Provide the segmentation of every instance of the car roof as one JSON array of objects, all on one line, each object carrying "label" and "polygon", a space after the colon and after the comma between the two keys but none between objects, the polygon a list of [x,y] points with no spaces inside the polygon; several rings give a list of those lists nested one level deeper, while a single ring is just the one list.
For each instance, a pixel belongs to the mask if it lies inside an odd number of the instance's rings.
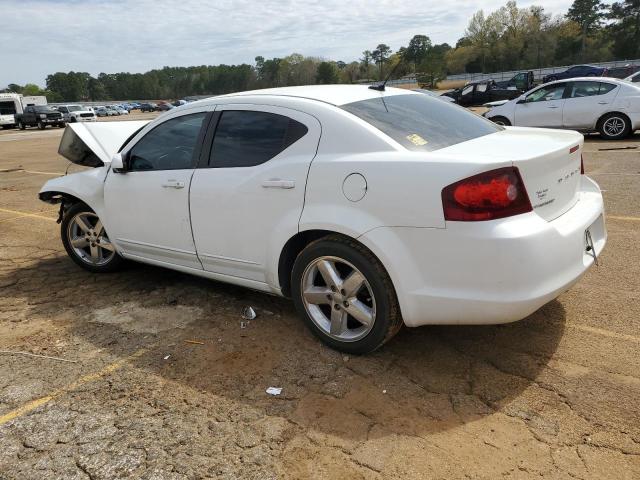
[{"label": "car roof", "polygon": [[573,78],[557,80],[549,82],[544,85],[559,83],[563,83],[579,81],[599,82],[603,81],[611,83],[620,84],[624,84],[623,80],[617,78],[609,77],[577,77]]},{"label": "car roof", "polygon": [[[218,99],[223,98],[249,96],[272,96],[295,97],[314,100],[338,106],[358,101],[389,96],[408,94],[419,95],[419,93],[404,89],[388,87],[383,92],[376,90],[370,89],[368,85],[314,85],[310,86],[300,86],[273,88],[241,92],[224,95],[215,98]],[[213,98],[206,99],[207,102],[215,102]]]}]

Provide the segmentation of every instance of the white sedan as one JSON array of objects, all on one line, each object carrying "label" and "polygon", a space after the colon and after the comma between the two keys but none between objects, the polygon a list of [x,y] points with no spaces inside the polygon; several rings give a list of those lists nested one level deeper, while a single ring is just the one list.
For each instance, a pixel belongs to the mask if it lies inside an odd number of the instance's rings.
[{"label": "white sedan", "polygon": [[601,136],[607,139],[623,139],[640,128],[640,86],[627,81],[611,78],[600,78],[586,77],[552,82],[535,88],[515,99],[489,109],[484,116],[501,125],[560,128],[571,129],[587,132],[599,132]]},{"label": "white sedan", "polygon": [[302,318],[314,334],[333,348],[352,353],[370,352],[389,340],[403,324],[413,327],[428,324],[496,324],[522,319],[572,286],[594,262],[606,243],[602,196],[597,184],[581,173],[582,136],[577,132],[501,127],[458,106],[421,94],[394,88],[378,91],[362,86],[309,86],[256,91],[217,97],[182,106],[148,122],[124,122],[69,125],[58,150],[71,161],[96,168],[47,181],[39,195],[44,202],[61,203],[61,237],[70,258],[91,272],[110,272],[120,267],[126,258],[292,298]]}]

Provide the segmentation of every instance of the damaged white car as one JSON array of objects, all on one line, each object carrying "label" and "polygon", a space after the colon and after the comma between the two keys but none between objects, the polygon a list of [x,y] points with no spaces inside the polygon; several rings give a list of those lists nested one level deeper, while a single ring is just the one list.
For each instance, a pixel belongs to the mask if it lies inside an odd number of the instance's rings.
[{"label": "damaged white car", "polygon": [[429,324],[496,324],[522,319],[572,286],[594,262],[606,243],[602,196],[597,184],[581,172],[582,136],[574,132],[498,126],[457,106],[411,91],[360,86],[308,86],[256,91],[211,98],[180,107],[150,122],[119,122],[69,125],[58,151],[72,162],[97,168],[47,181],[40,193],[41,200],[61,204],[61,239],[75,263],[93,272],[110,272],[120,267],[126,258],[292,298],[301,317],[315,335],[332,347],[350,353],[366,353],[383,345],[405,324],[412,327]]}]

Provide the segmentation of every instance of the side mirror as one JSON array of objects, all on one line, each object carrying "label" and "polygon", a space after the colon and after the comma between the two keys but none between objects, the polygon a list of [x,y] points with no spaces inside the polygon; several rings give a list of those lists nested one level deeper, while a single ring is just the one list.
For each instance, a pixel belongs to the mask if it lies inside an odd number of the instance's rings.
[{"label": "side mirror", "polygon": [[114,173],[123,173],[126,171],[123,158],[121,153],[117,153],[112,156],[111,163],[111,167]]},{"label": "side mirror", "polygon": [[521,98],[520,96],[516,103],[518,104],[522,104],[526,103],[526,98],[525,96],[521,96]]}]

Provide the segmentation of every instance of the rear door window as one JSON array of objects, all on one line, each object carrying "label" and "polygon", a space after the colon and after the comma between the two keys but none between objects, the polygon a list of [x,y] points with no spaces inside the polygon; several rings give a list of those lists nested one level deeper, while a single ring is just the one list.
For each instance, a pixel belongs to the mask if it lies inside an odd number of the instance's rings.
[{"label": "rear door window", "polygon": [[249,167],[259,165],[268,161],[276,156],[305,135],[308,130],[306,126],[286,116],[267,112],[243,110],[224,110],[220,118],[216,130],[210,155],[209,166],[218,168],[239,167]]},{"label": "rear door window", "polygon": [[604,95],[614,90],[617,86],[618,85],[607,83],[601,82],[599,88],[599,95]]},{"label": "rear door window", "polygon": [[600,86],[600,82],[583,81],[585,82],[572,82],[568,92],[567,98],[580,98],[584,97],[595,96],[599,94]]},{"label": "rear door window", "polygon": [[341,108],[366,121],[408,149],[415,151],[433,151],[503,130],[503,128],[463,108],[426,95],[414,94],[401,94],[370,99],[342,105]]}]

